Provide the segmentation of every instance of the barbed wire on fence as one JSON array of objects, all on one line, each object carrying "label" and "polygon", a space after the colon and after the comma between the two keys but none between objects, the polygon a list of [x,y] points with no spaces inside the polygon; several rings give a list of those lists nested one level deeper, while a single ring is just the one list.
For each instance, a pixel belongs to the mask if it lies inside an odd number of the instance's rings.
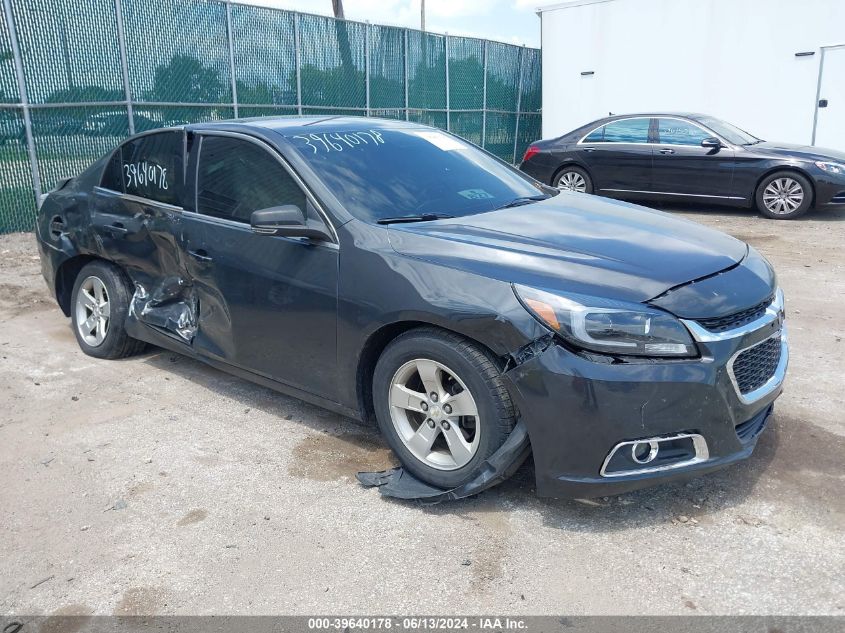
[{"label": "barbed wire on fence", "polygon": [[0,233],[32,229],[36,198],[64,176],[75,175],[131,134],[149,129],[208,120],[287,114],[341,114],[403,119],[441,127],[482,146],[503,159],[515,163],[526,146],[540,134],[540,50],[496,42],[330,18],[221,0],[88,0],[81,4],[59,0],[4,0],[0,21]]}]

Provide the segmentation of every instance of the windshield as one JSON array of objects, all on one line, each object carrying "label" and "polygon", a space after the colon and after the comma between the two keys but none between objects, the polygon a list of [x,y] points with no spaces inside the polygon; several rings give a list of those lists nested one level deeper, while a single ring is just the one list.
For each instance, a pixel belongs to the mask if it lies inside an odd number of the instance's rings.
[{"label": "windshield", "polygon": [[713,117],[698,117],[696,120],[708,127],[717,134],[729,142],[736,145],[746,145],[761,142],[761,140],[731,124]]},{"label": "windshield", "polygon": [[329,131],[322,126],[313,132],[285,136],[349,212],[359,219],[370,222],[407,216],[427,216],[419,219],[436,219],[428,216],[464,216],[496,209],[513,203],[518,199],[544,197],[544,188],[472,145],[452,135],[430,128],[369,128],[363,120],[360,128],[348,124]]}]

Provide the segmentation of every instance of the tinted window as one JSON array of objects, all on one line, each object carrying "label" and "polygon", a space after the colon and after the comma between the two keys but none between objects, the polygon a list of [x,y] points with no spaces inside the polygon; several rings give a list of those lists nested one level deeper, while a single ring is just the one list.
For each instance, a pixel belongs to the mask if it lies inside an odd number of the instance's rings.
[{"label": "tinted window", "polygon": [[756,143],[762,141],[760,139],[729,123],[712,117],[700,117],[698,119],[701,123],[714,131],[729,142],[739,145],[747,145]]},{"label": "tinted window", "polygon": [[634,143],[647,143],[649,135],[650,119],[644,118],[638,118],[636,119],[625,119],[611,122],[605,125],[604,130],[604,142]]},{"label": "tinted window", "polygon": [[602,142],[604,139],[604,127],[606,126],[602,126],[591,132],[584,138],[583,142]]},{"label": "tinted window", "polygon": [[305,212],[306,206],[306,196],[291,176],[273,155],[263,148],[249,141],[223,136],[207,136],[202,138],[199,157],[199,167],[197,187],[197,211],[202,214],[245,222],[249,222],[253,211],[281,205],[296,205]]},{"label": "tinted window", "polygon": [[183,168],[184,134],[180,131],[175,132],[164,132],[147,135],[128,141],[116,150],[108,164],[102,179],[102,186],[114,190],[173,205],[180,205],[183,188]]},{"label": "tinted window", "polygon": [[367,222],[382,218],[431,213],[461,216],[497,209],[519,198],[547,195],[540,185],[487,153],[447,133],[429,128],[389,128],[369,129],[364,121],[360,126],[353,124],[335,127],[327,125],[303,128],[309,132],[287,135],[287,139],[350,213]]},{"label": "tinted window", "polygon": [[706,138],[712,137],[712,134],[689,122],[677,119],[659,119],[659,142],[662,144],[670,144],[700,146],[702,140]]}]

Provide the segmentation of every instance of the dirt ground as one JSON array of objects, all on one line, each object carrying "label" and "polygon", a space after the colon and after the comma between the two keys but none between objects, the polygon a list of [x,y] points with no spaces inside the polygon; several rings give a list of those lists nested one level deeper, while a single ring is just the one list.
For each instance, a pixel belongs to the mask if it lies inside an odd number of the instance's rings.
[{"label": "dirt ground", "polygon": [[46,293],[31,233],[0,238],[0,614],[475,614],[844,614],[845,416],[845,212],[816,214],[795,222],[769,221],[745,211],[686,208],[679,214],[747,240],[773,261],[786,294],[792,357],[785,392],[751,460],[695,481],[587,502],[536,499],[529,470],[478,498],[431,507],[389,501],[355,483],[354,472],[387,467],[393,459],[376,433],[338,416],[159,349],[123,362],[99,361],[81,354],[65,317]]}]

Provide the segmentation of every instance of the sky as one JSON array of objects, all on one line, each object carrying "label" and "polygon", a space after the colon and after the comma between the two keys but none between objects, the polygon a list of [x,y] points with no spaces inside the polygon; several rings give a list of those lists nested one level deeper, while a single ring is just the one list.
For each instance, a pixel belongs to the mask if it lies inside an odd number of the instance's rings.
[{"label": "sky", "polygon": [[[476,37],[535,47],[540,47],[540,19],[535,12],[536,7],[549,4],[552,0],[426,0],[426,31]],[[346,19],[414,28],[420,28],[420,0],[342,0]],[[239,0],[246,3],[327,15],[332,15],[332,0]]]}]

